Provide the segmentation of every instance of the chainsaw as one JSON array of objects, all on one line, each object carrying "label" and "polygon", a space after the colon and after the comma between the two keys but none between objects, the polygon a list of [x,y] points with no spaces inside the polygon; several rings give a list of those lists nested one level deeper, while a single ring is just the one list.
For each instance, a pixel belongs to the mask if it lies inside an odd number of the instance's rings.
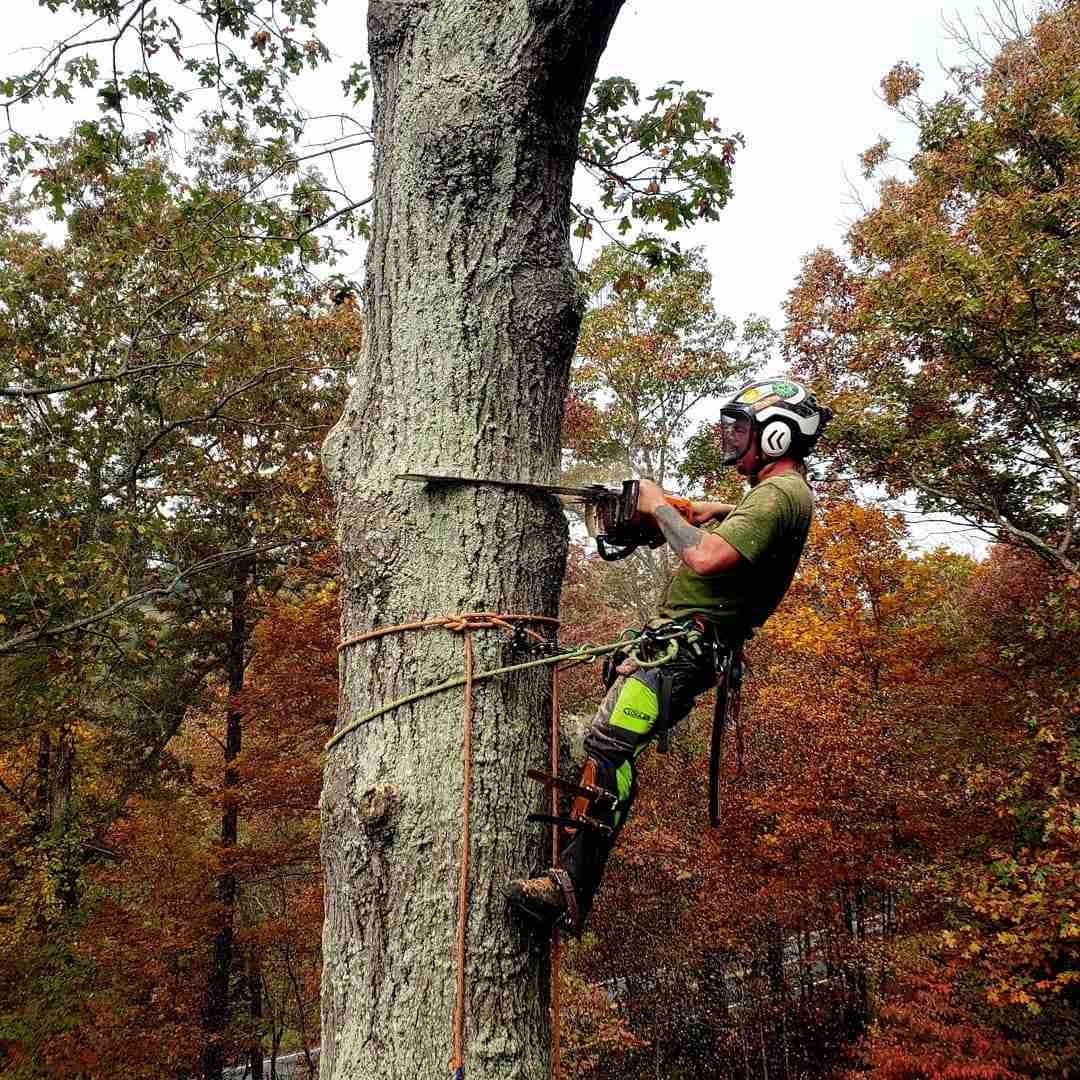
[{"label": "chainsaw", "polygon": [[[415,473],[402,473],[396,479],[419,482],[434,487],[471,486],[487,486],[555,496],[565,503],[583,503],[587,531],[596,540],[598,555],[607,562],[625,558],[642,545],[654,548],[661,546],[665,539],[655,518],[637,509],[640,482],[636,479],[624,480],[619,490],[597,485],[574,487],[541,484],[530,482]],[[665,499],[684,518],[692,520],[691,500],[665,495]]]}]

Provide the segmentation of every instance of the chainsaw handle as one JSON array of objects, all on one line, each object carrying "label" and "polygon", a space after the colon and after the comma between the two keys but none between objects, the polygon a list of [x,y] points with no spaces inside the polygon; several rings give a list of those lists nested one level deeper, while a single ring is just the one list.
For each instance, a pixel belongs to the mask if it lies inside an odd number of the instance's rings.
[{"label": "chainsaw handle", "polygon": [[684,518],[693,525],[693,509],[691,500],[684,498],[671,495],[665,493],[665,501],[670,505]]},{"label": "chainsaw handle", "polygon": [[[612,562],[627,558],[642,544],[654,549],[666,542],[655,516],[640,511],[637,506],[640,489],[640,481],[632,479],[623,481],[622,488],[617,494],[604,520],[605,530],[595,535],[598,553],[603,561]],[[692,503],[686,499],[665,494],[666,501],[686,520],[691,521],[693,516]]]},{"label": "chainsaw handle", "polygon": [[612,562],[627,558],[638,547],[637,543],[622,545],[610,545],[602,534],[595,537],[599,556],[605,561]]}]

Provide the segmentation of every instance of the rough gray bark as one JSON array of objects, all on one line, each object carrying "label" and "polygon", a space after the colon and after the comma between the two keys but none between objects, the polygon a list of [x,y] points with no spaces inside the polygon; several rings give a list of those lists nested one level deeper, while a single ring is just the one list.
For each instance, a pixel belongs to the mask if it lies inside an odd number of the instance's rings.
[{"label": "rough gray bark", "polygon": [[[335,493],[344,577],[343,636],[414,619],[477,609],[555,615],[567,547],[564,521],[556,501],[486,488],[434,494],[392,478],[399,471],[427,470],[551,481],[558,473],[562,404],[583,306],[568,245],[569,199],[581,114],[598,59],[622,0],[371,0],[368,13],[376,130],[375,213],[365,295],[368,337],[355,391],[324,448],[324,464]],[[322,817],[326,894],[321,1071],[326,1079],[444,1077],[451,1052],[462,767],[461,695],[452,693],[401,709],[356,732],[331,752],[325,764]],[[546,840],[524,817],[541,803],[524,770],[546,760],[550,675],[531,672],[478,690],[474,728],[465,1058],[469,1078],[540,1078],[548,1072],[549,1038],[547,960],[506,922],[501,893],[504,881],[543,865]],[[340,724],[376,705],[462,671],[462,645],[457,635],[438,631],[385,638],[347,651],[342,658]],[[506,661],[506,649],[490,632],[475,638],[478,671]]]}]

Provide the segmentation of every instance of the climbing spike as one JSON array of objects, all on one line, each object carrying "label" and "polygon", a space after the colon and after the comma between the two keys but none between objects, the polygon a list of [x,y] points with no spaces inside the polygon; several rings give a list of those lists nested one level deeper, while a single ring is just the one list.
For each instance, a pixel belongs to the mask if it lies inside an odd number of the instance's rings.
[{"label": "climbing spike", "polygon": [[528,769],[526,775],[531,779],[550,789],[555,788],[561,791],[584,798],[591,803],[599,803],[601,808],[613,809],[617,804],[617,797],[604,789],[594,785],[575,783],[537,769]]}]

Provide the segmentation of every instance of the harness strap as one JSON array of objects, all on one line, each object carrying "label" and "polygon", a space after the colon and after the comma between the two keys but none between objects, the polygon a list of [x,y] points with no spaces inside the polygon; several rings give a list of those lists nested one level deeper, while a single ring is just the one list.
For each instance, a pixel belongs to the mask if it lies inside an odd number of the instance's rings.
[{"label": "harness strap", "polygon": [[674,676],[670,671],[665,671],[660,674],[658,701],[658,730],[657,753],[668,754],[670,747],[671,725],[671,701]]}]

